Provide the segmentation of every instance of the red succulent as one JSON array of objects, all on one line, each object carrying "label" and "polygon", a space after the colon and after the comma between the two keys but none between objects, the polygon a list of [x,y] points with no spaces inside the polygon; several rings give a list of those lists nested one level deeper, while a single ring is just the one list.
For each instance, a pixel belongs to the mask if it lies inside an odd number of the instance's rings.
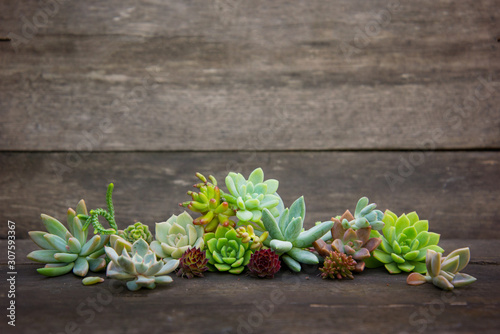
[{"label": "red succulent", "polygon": [[344,253],[339,252],[335,251],[331,251],[329,255],[324,259],[324,266],[318,269],[322,272],[320,276],[324,279],[329,278],[333,279],[337,278],[338,279],[346,278],[352,279],[354,278],[352,273],[355,269],[356,263],[351,256]]},{"label": "red succulent", "polygon": [[274,275],[279,271],[281,266],[280,264],[279,255],[274,252],[270,249],[262,249],[257,251],[251,256],[249,264],[247,266],[250,271],[251,275],[257,276],[261,278],[274,278]]},{"label": "red succulent", "polygon": [[184,253],[180,259],[179,264],[179,269],[177,273],[177,276],[187,277],[189,279],[195,277],[204,277],[203,272],[207,271],[208,267],[207,265],[208,261],[205,251],[202,251],[197,248],[193,247]]}]

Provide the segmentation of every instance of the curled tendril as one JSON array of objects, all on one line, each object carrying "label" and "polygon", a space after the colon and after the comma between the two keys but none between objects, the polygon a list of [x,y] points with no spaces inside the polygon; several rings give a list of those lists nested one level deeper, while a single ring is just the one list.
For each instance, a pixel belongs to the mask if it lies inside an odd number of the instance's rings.
[{"label": "curled tendril", "polygon": [[[107,190],[106,197],[106,201],[108,210],[102,209],[103,208],[91,210],[89,216],[83,215],[78,215],[79,218],[85,221],[83,228],[85,232],[91,224],[94,228],[94,232],[95,234],[99,233],[105,235],[115,234],[118,229],[116,222],[114,218],[114,209],[112,201],[112,194],[114,187],[113,183],[110,183]],[[99,221],[98,216],[104,217],[108,222],[111,228],[105,229]]]}]

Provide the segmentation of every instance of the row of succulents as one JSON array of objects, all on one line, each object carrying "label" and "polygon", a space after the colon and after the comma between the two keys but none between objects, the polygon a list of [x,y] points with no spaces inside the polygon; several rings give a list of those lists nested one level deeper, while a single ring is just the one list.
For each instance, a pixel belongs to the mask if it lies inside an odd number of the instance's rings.
[{"label": "row of succulents", "polygon": [[[293,272],[300,272],[303,265],[318,265],[318,275],[326,279],[354,278],[354,274],[363,272],[365,268],[384,267],[391,275],[409,271],[408,284],[417,285],[428,282],[447,290],[472,283],[476,278],[459,272],[469,263],[470,253],[468,248],[457,250],[442,258],[443,249],[438,246],[440,235],[429,231],[429,222],[419,218],[416,212],[398,216],[387,209],[384,214],[364,196],[359,200],[353,214],[348,210],[342,215],[316,224],[310,229],[304,229],[306,206],[304,198],[300,197],[287,208],[277,192],[280,183],[273,179],[264,180],[264,171],[258,167],[246,179],[242,174],[230,172],[225,179],[226,190],[220,188],[214,176],[195,175],[201,181],[193,186],[199,191],[187,191],[192,200],[179,204],[199,216],[194,219],[189,213],[183,212],[155,225],[154,236],[147,225],[137,222],[122,230],[118,229],[112,200],[113,184],[109,184],[106,196],[107,209],[88,210],[82,199],[74,210],[70,208],[67,213],[67,227],[55,218],[42,214],[42,222],[48,232],[33,231],[28,234],[41,249],[29,253],[28,258],[46,265],[36,270],[41,274],[50,277],[63,275],[72,271],[75,275],[83,277],[82,284],[90,285],[102,282],[103,277],[87,276],[88,272],[106,271],[107,277],[126,281],[127,288],[132,291],[144,288],[152,289],[159,285],[173,282],[169,274],[177,270],[177,276],[186,278],[203,277],[206,271],[231,273],[237,275],[247,271],[250,275],[261,278],[273,278],[284,265]],[[103,227],[98,217],[105,218],[110,228]],[[89,239],[88,232],[91,225],[95,235]]]}]

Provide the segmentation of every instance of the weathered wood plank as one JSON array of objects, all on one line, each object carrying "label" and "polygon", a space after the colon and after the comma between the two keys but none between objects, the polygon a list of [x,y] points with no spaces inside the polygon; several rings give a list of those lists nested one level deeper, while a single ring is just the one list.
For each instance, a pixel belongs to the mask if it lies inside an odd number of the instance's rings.
[{"label": "weathered wood plank", "polygon": [[[266,2],[208,1],[138,3],[134,1],[112,1],[66,2],[32,38],[15,53],[9,43],[0,43],[0,150],[209,150],[426,148],[498,148],[500,144],[499,92],[498,31],[494,14],[496,1],[462,2],[451,7],[447,1],[402,2],[391,14],[388,1],[276,1],[271,5]],[[44,7],[36,1],[8,1],[0,3],[1,34],[12,32],[22,35],[24,17],[31,21]],[[369,36],[361,37],[360,31],[370,26],[384,9],[388,14]],[[347,57],[341,46],[355,50]],[[85,139],[89,131],[98,139]]]},{"label": "weathered wood plank", "polygon": [[[422,218],[430,220],[432,230],[442,234],[442,238],[483,239],[498,239],[500,217],[495,203],[499,196],[500,152],[429,152],[420,156],[413,152],[321,152],[169,153],[144,153],[89,153],[78,163],[79,155],[68,153],[0,153],[0,184],[3,190],[0,205],[0,221],[5,222],[9,219],[16,222],[18,237],[27,237],[27,231],[41,229],[40,212],[64,219],[67,208],[75,206],[79,199],[84,198],[89,208],[104,207],[106,186],[110,181],[115,183],[114,201],[118,223],[123,228],[137,219],[150,226],[182,211],[177,203],[190,199],[185,193],[196,182],[195,171],[214,175],[222,185],[228,171],[238,171],[247,176],[258,165],[264,169],[266,177],[280,180],[279,192],[287,206],[304,194],[307,206],[306,226],[310,227],[317,221],[324,221],[349,209],[354,210],[356,201],[365,194],[383,210],[388,208],[399,214],[416,210]],[[6,236],[6,224],[1,224],[0,236]],[[386,178],[388,173],[399,180],[389,183]],[[403,161],[419,163],[408,168]]]},{"label": "weathered wood plank", "polygon": [[[102,285],[83,287],[80,279],[70,274],[56,278],[46,278],[36,273],[34,265],[18,266],[16,298],[17,312],[16,333],[64,332],[66,327],[94,333],[142,333],[146,332],[193,333],[322,333],[330,331],[364,333],[371,331],[391,333],[425,332],[440,333],[494,333],[499,325],[500,294],[496,284],[500,269],[498,265],[472,265],[467,266],[467,273],[477,277],[478,281],[467,287],[446,293],[427,284],[419,287],[406,286],[406,275],[390,275],[380,269],[370,270],[356,276],[354,281],[326,281],[318,277],[315,270],[295,275],[283,269],[273,280],[258,280],[248,276],[210,273],[203,279],[190,280],[175,278],[171,285],[147,291],[130,292],[118,281],[106,280]],[[2,280],[0,284],[1,291],[7,291],[6,281]],[[0,326],[3,332],[7,327],[4,320]]]}]

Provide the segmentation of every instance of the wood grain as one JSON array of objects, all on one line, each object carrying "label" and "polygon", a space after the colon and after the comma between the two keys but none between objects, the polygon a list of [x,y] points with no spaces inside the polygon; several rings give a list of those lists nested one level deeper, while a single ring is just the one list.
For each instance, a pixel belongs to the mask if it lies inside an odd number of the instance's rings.
[{"label": "wood grain", "polygon": [[[224,190],[224,177],[230,171],[242,172],[246,177],[255,168],[261,166],[267,178],[275,178],[280,181],[279,192],[287,206],[304,194],[307,207],[306,226],[310,227],[317,221],[329,220],[333,216],[342,214],[346,209],[353,210],[359,197],[368,196],[381,210],[390,209],[399,214],[416,210],[422,218],[430,220],[431,230],[442,234],[442,238],[492,239],[500,237],[498,226],[500,218],[495,202],[499,197],[500,152],[430,152],[426,155],[422,153],[423,160],[411,170],[403,166],[410,161],[418,162],[413,152],[263,152],[223,153],[219,152],[165,153],[88,153],[79,164],[74,153],[0,153],[0,184],[3,190],[0,205],[0,221],[12,220],[17,223],[18,238],[27,237],[27,231],[42,229],[40,214],[45,213],[63,220],[68,207],[74,207],[81,198],[85,199],[89,208],[105,207],[105,193],[108,182],[115,183],[114,201],[118,224],[122,229],[137,220],[151,226],[183,211],[177,204],[190,198],[186,193],[197,180],[194,175],[197,171],[216,176]],[[389,173],[400,178],[398,183],[392,183],[392,189],[386,178]],[[5,238],[7,225],[2,224],[0,235]]]},{"label": "wood grain", "polygon": [[[499,85],[500,64],[497,39],[500,34],[495,1],[468,1],[450,5],[448,1],[396,1],[396,9],[387,1],[265,1],[248,2],[239,0],[138,2],[128,1],[106,1],[66,2],[48,19],[48,23],[15,51],[10,43],[0,42],[0,150],[26,151],[77,150],[97,151],[262,150],[500,148]],[[23,17],[32,22],[45,7],[39,2],[7,0],[0,4],[1,35],[23,34]],[[341,51],[347,47],[353,54]]]},{"label": "wood grain", "polygon": [[[389,333],[415,333],[419,331],[437,333],[494,333],[500,325],[497,315],[500,309],[500,293],[496,288],[500,267],[493,264],[470,264],[465,271],[479,279],[473,285],[445,293],[429,284],[415,287],[406,285],[406,275],[391,275],[381,269],[372,269],[355,276],[354,281],[337,281],[323,280],[317,276],[317,266],[310,266],[298,275],[282,269],[273,280],[262,280],[243,275],[236,276],[228,274],[208,273],[204,279],[188,280],[174,277],[174,282],[168,286],[146,291],[129,292],[121,282],[107,279],[100,285],[86,287],[81,284],[81,279],[71,274],[55,278],[47,278],[38,274],[35,270],[39,265],[18,265],[16,305],[17,309],[16,333],[64,332],[66,326],[92,333],[161,333],[321,333],[330,332],[334,327],[336,332],[363,333],[369,331]],[[483,248],[498,249],[497,242],[483,241]],[[448,244],[451,249],[461,247],[466,240],[458,240]],[[1,291],[7,291],[7,283],[4,279],[0,283]],[[7,328],[6,322],[1,322],[0,328],[4,333]],[[0,269],[4,272],[7,268],[1,264]],[[25,241],[20,243],[21,248],[25,245]],[[495,255],[497,263],[500,259]]]}]

